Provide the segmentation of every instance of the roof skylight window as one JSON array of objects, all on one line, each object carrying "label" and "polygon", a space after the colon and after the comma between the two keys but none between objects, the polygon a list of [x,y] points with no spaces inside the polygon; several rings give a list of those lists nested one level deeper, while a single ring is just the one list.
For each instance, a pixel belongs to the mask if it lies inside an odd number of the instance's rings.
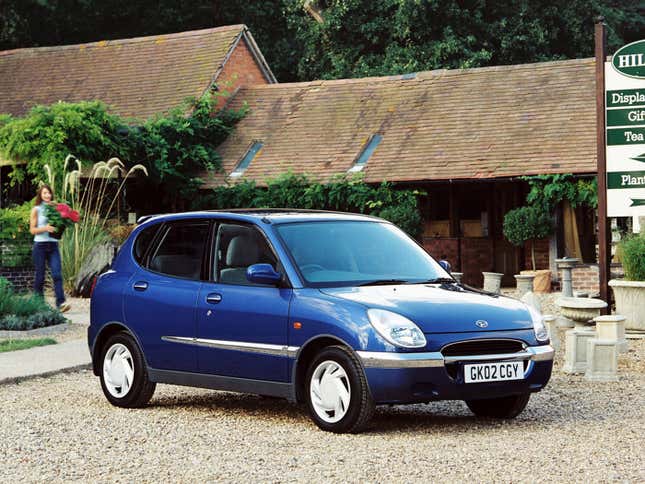
[{"label": "roof skylight window", "polygon": [[368,160],[371,156],[381,141],[382,140],[382,136],[378,134],[373,134],[369,139],[365,145],[361,153],[354,163],[354,165],[347,172],[358,172],[363,170]]},{"label": "roof skylight window", "polygon": [[238,177],[242,175],[248,167],[252,161],[263,147],[263,143],[260,141],[254,141],[244,156],[239,162],[236,167],[230,175],[232,177]]}]

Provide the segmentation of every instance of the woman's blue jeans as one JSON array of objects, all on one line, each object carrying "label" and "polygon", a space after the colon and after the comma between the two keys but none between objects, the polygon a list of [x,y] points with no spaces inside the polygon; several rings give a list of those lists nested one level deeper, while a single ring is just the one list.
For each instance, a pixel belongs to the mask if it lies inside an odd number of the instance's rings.
[{"label": "woman's blue jeans", "polygon": [[45,278],[46,264],[49,265],[53,281],[56,298],[56,305],[59,306],[65,301],[62,279],[61,259],[57,242],[35,242],[32,250],[33,260],[35,268],[34,292],[42,297]]}]

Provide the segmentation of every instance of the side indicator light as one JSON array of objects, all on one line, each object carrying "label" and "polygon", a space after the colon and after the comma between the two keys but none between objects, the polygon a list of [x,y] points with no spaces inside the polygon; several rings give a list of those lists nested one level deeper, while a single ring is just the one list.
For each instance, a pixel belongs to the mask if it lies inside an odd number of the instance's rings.
[{"label": "side indicator light", "polygon": [[294,329],[298,330],[302,328],[302,323],[300,322],[294,322],[293,325]]}]

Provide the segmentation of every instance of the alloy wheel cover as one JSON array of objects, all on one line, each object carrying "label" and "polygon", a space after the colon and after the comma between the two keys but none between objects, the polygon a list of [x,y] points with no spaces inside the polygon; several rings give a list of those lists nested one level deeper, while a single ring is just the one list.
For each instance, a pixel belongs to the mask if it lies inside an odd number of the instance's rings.
[{"label": "alloy wheel cover", "polygon": [[134,376],[134,364],[132,355],[126,346],[120,343],[111,346],[106,353],[103,364],[103,378],[107,389],[110,394],[117,398],[123,398],[130,390],[133,384]]},{"label": "alloy wheel cover", "polygon": [[347,413],[351,399],[351,387],[348,375],[344,369],[338,362],[331,360],[326,360],[317,366],[312,375],[310,383],[310,399],[315,413],[324,421],[328,423],[335,423],[341,420]]}]

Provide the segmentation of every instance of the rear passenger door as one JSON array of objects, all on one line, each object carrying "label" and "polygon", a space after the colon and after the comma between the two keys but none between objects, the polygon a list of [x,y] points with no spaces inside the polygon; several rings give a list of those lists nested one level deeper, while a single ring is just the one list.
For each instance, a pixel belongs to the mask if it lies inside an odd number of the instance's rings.
[{"label": "rear passenger door", "polygon": [[156,236],[154,241],[142,259],[141,266],[131,279],[125,290],[124,307],[126,320],[139,337],[149,366],[156,369],[187,371],[197,371],[197,359],[196,348],[192,341],[196,334],[195,308],[202,282],[205,268],[204,262],[207,251],[210,222],[199,220],[165,223]]},{"label": "rear passenger door", "polygon": [[258,263],[268,263],[280,272],[284,271],[264,234],[255,226],[233,222],[225,222],[218,225],[214,231],[215,244],[211,259],[211,280],[203,283],[197,305],[198,364],[200,372],[232,377],[269,381],[285,382],[289,380],[288,371],[289,356],[287,350],[289,306],[292,294],[291,288],[253,284],[246,279],[246,271],[249,266]]}]

